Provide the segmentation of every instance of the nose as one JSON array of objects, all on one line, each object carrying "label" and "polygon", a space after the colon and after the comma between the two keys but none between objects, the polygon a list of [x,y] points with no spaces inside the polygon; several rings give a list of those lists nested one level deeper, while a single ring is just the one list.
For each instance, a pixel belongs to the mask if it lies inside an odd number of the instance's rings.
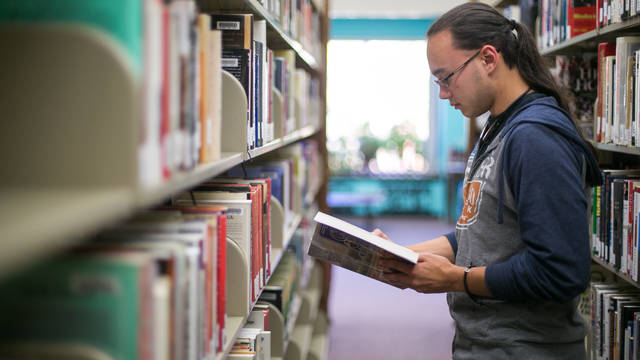
[{"label": "nose", "polygon": [[449,89],[445,87],[441,86],[439,86],[439,98],[445,100],[443,99],[447,99],[451,97],[451,93]]}]

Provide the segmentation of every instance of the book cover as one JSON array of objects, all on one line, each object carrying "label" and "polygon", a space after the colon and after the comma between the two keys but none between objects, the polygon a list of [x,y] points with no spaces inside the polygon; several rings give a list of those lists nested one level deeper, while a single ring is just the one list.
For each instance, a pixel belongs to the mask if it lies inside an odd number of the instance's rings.
[{"label": "book cover", "polygon": [[567,0],[567,31],[568,39],[592,30],[596,28],[597,12],[595,0]]},{"label": "book cover", "polygon": [[22,274],[2,283],[0,287],[2,294],[0,301],[3,310],[0,314],[0,340],[4,343],[19,343],[27,341],[57,342],[83,344],[101,351],[116,359],[132,359],[144,358],[150,339],[145,336],[149,334],[150,314],[144,312],[144,303],[151,300],[151,292],[145,287],[152,270],[152,264],[146,255],[137,253],[92,255],[76,254],[62,256],[42,263]]},{"label": "book cover", "polygon": [[374,235],[367,231],[356,226],[321,212],[318,212],[314,218],[316,225],[312,240],[309,246],[308,255],[386,283],[381,277],[384,270],[378,263],[381,258],[391,258],[411,264],[416,264],[418,260],[418,253],[397,244]]}]

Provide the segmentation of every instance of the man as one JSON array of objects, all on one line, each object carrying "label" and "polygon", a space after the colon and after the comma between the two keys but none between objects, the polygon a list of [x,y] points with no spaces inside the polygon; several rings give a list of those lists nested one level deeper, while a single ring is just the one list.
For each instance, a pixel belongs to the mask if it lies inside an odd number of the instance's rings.
[{"label": "man", "polygon": [[[440,87],[440,96],[469,118],[489,111],[491,115],[467,164],[463,192],[464,208],[453,233],[408,247],[420,253],[418,265],[412,266],[388,260],[383,264],[389,269],[388,280],[424,293],[446,292],[451,314],[456,324],[453,352],[453,359],[582,359],[586,357],[584,343],[586,327],[577,307],[580,295],[588,285],[590,260],[588,224],[589,187],[601,184],[601,174],[593,154],[580,135],[548,70],[543,64],[532,35],[524,26],[505,18],[490,6],[480,3],[466,3],[447,12],[432,25],[428,32],[427,55],[431,71]],[[374,230],[380,236],[387,238],[380,230]]]}]

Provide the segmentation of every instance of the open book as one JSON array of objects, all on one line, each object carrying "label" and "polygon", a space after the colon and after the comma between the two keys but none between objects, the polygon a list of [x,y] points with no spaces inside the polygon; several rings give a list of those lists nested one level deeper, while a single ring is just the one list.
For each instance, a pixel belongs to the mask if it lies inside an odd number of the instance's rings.
[{"label": "open book", "polygon": [[321,212],[318,212],[314,218],[316,225],[313,237],[308,250],[308,255],[386,283],[381,277],[383,270],[378,264],[380,258],[391,258],[413,264],[417,263],[419,254],[407,248],[379,237],[365,230],[344,221]]}]

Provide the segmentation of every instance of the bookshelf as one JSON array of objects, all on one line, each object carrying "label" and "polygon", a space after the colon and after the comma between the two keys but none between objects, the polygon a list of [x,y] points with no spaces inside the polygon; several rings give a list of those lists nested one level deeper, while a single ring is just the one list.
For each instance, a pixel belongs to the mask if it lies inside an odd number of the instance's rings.
[{"label": "bookshelf", "polygon": [[[310,50],[305,48],[300,42],[294,39],[283,30],[278,20],[270,13],[265,8],[258,0],[242,0],[240,4],[235,0],[200,0],[199,2],[202,9],[206,11],[211,10],[233,12],[245,12],[252,13],[259,19],[265,19],[268,23],[268,43],[275,49],[293,49],[296,53],[299,63],[306,67],[309,71],[324,72],[319,58],[320,54],[313,55]],[[315,8],[326,14],[324,10],[329,7],[322,4],[322,0],[312,1]]]},{"label": "bookshelf", "polygon": [[[589,213],[592,254],[591,285],[582,297],[580,309],[590,327],[586,342],[589,358],[622,358],[627,355],[609,353],[605,348],[618,347],[630,357],[636,358],[638,354],[630,355],[634,350],[625,348],[630,341],[626,334],[605,339],[598,334],[606,326],[611,326],[608,319],[593,310],[601,308],[605,311],[619,313],[625,305],[615,308],[608,301],[606,286],[616,287],[610,292],[628,294],[640,288],[640,283],[628,274],[633,274],[635,265],[634,231],[634,209],[632,197],[620,197],[619,189],[633,189],[633,175],[619,171],[605,169],[636,169],[640,163],[640,147],[621,145],[615,143],[625,143],[624,136],[620,135],[620,140],[605,143],[604,130],[593,127],[596,138],[601,132],[603,141],[588,140],[595,150],[599,162],[604,171],[611,176],[606,185],[593,189],[592,207],[593,213]],[[599,78],[607,69],[606,63],[599,53],[598,43],[616,43],[616,39],[623,36],[640,36],[640,16],[631,14],[622,14],[612,9],[611,23],[602,25],[591,30],[539,50],[541,54],[554,62],[557,56],[562,56],[592,59],[596,56],[599,68],[592,65],[581,67],[580,71],[587,72],[592,69],[599,87],[605,87],[594,92],[602,96],[604,91],[611,91],[609,78],[605,81]],[[590,117],[598,125],[597,116],[604,118],[602,128],[607,127],[607,131],[619,126],[616,132],[625,133],[624,127],[625,113],[618,114],[619,109],[613,110],[613,101],[618,94],[614,92],[611,99],[606,99],[603,108],[589,107],[593,111]],[[546,29],[550,38],[567,30],[562,29],[563,22],[557,26]],[[613,124],[608,124],[609,119],[604,116],[605,112],[614,111]],[[563,60],[562,64],[581,64],[580,61]],[[635,327],[624,325],[620,332],[631,331]],[[589,83],[593,77],[576,77]],[[600,285],[601,281],[617,283],[617,285]],[[558,18],[554,14],[547,14],[553,22]],[[629,99],[637,104],[638,98],[627,95]],[[616,53],[612,57],[619,63],[620,54]],[[613,71],[612,76],[624,76]],[[586,96],[587,102],[591,103],[592,98]],[[544,42],[543,35],[538,44]],[[626,83],[626,87],[638,85],[628,85],[633,83]],[[580,98],[576,97],[577,101],[580,107]],[[618,126],[617,121],[622,121],[622,125]],[[634,117],[633,111],[628,112]],[[585,121],[585,116],[580,120]]]},{"label": "bookshelf", "polygon": [[588,32],[569,39],[563,42],[541,50],[541,54],[546,56],[565,55],[572,55],[588,52],[596,52],[597,43],[602,42],[615,41],[616,37],[628,35],[633,35],[638,33],[638,28],[640,25],[640,17],[633,17],[629,19],[618,23],[605,26]]},{"label": "bookshelf", "polygon": [[637,288],[640,288],[640,283],[634,280],[627,274],[623,273],[616,269],[612,266],[598,257],[596,256],[592,256],[593,261],[605,269],[613,274],[618,278],[623,280],[627,283]]},{"label": "bookshelf", "polygon": [[[193,0],[202,12],[252,13],[256,20],[267,20],[267,45],[272,50],[293,50],[298,66],[320,82],[319,109],[310,115],[314,119],[300,119],[305,115],[299,104],[294,105],[295,129],[288,134],[276,129],[275,139],[260,147],[248,150],[244,147],[247,129],[246,118],[248,104],[241,84],[227,73],[222,72],[222,137],[220,158],[184,171],[174,171],[169,178],[150,184],[140,182],[142,164],[138,151],[145,113],[143,90],[145,83],[144,72],[123,46],[111,37],[91,26],[74,23],[0,24],[0,49],[10,49],[12,55],[0,58],[0,66],[11,71],[1,71],[0,110],[0,158],[4,164],[0,179],[0,235],[4,246],[0,256],[0,280],[9,279],[24,269],[85,242],[96,235],[170,199],[172,195],[186,191],[242,164],[250,165],[256,160],[270,156],[304,140],[313,139],[317,141],[320,153],[326,153],[324,142],[326,47],[328,24],[328,0],[314,0],[310,2],[321,21],[319,42],[310,47],[308,41],[298,40],[258,0]],[[314,325],[321,289],[320,269],[314,267],[313,274],[297,295],[304,325],[317,330],[305,332],[306,339],[291,335],[280,337],[280,358],[305,358],[313,340],[318,343],[328,328]],[[318,202],[322,207],[326,184],[323,173],[322,178],[304,194],[299,186],[295,189],[304,203],[287,222],[282,206],[274,205],[272,263],[274,269],[280,264],[284,251],[303,222],[304,208]],[[229,279],[227,341],[216,359],[226,358],[254,303],[235,283],[245,281]],[[232,277],[247,272],[249,265],[232,242],[228,242],[227,275]],[[284,95],[273,88],[274,107],[273,112],[274,123],[281,128],[284,121]],[[306,343],[305,350],[286,357],[284,352],[289,338]],[[327,359],[326,344],[324,353],[313,350],[316,357]],[[292,331],[297,324],[295,319],[288,319]],[[280,333],[284,334],[284,319],[280,319]]]}]

